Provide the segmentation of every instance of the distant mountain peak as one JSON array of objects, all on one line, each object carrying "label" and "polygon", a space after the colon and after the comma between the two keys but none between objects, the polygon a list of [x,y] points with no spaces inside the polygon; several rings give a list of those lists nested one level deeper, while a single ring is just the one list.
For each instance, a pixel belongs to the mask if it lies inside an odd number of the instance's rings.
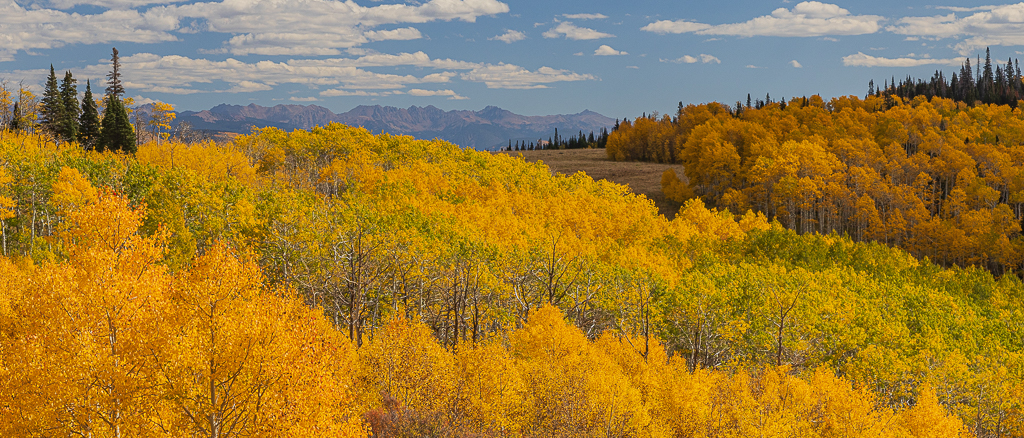
[{"label": "distant mountain peak", "polygon": [[465,147],[480,149],[493,149],[507,145],[509,140],[531,141],[552,136],[556,128],[564,132],[597,132],[614,124],[614,120],[589,110],[575,114],[540,116],[523,116],[490,104],[479,111],[457,110],[445,111],[433,106],[401,108],[377,105],[360,105],[345,113],[337,114],[322,106],[314,105],[279,104],[272,107],[266,107],[251,103],[245,106],[221,104],[203,112],[184,111],[178,114],[175,123],[190,122],[195,129],[247,133],[254,126],[259,127],[272,126],[287,130],[306,129],[335,122],[363,127],[374,132],[386,132],[429,139],[440,138]]}]

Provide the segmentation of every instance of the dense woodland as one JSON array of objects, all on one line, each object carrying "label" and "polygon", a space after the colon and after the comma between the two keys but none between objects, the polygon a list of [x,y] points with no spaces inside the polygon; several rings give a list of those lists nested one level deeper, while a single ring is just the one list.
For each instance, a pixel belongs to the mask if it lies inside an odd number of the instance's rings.
[{"label": "dense woodland", "polygon": [[1021,283],[1014,275],[997,278],[980,268],[944,268],[889,247],[836,235],[796,234],[752,212],[738,217],[691,199],[672,222],[659,215],[650,201],[614,184],[578,175],[551,175],[545,166],[453,146],[335,125],[307,131],[258,130],[229,144],[146,143],[134,154],[86,151],[75,143],[54,143],[41,134],[0,133],[3,256],[0,263],[0,435],[341,436],[1007,436],[1024,434]]},{"label": "dense woodland", "polygon": [[643,118],[624,124],[611,135],[607,146],[610,159],[682,163],[686,175],[663,175],[665,193],[680,201],[696,196],[710,204],[739,214],[751,208],[800,233],[846,234],[858,241],[878,241],[905,249],[914,255],[948,266],[981,265],[996,273],[1021,271],[1024,255],[1021,222],[1024,217],[1024,114],[1008,105],[982,104],[971,106],[945,98],[918,96],[908,102],[897,96],[859,98],[851,96],[824,102],[818,95],[807,99],[792,99],[788,105],[772,104],[737,112],[717,103],[682,107],[677,117]]}]

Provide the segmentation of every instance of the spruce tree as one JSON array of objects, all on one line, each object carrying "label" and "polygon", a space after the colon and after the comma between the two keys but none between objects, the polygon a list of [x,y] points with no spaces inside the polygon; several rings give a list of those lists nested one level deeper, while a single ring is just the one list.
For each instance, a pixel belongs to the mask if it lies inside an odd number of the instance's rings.
[{"label": "spruce tree", "polygon": [[994,75],[991,63],[990,52],[988,48],[986,48],[986,56],[982,78],[980,78],[979,96],[983,99],[984,103],[992,103],[995,101],[994,97]]},{"label": "spruce tree", "polygon": [[76,140],[79,128],[79,104],[77,98],[77,90],[76,81],[73,77],[70,71],[67,71],[60,87],[60,92],[63,112],[61,115],[58,130],[63,141],[70,142]]},{"label": "spruce tree", "polygon": [[53,136],[59,139],[59,126],[61,117],[64,112],[63,106],[63,102],[53,67],[51,63],[50,73],[47,80],[41,104],[40,112],[41,118],[40,124],[44,132]]},{"label": "spruce tree", "polygon": [[87,80],[87,87],[81,105],[81,113],[79,117],[79,129],[77,135],[78,140],[81,146],[87,150],[91,150],[95,147],[100,136],[100,121],[97,106],[91,91],[91,84]]},{"label": "spruce tree", "polygon": [[133,128],[123,103],[120,99],[109,94],[106,98],[106,107],[102,121],[99,141],[97,145],[97,151],[109,150],[130,153],[135,153],[137,148]]},{"label": "spruce tree", "polygon": [[125,92],[121,82],[120,75],[121,77],[120,71],[119,54],[116,48],[113,48],[111,61],[112,63],[112,68],[110,72],[107,76],[108,80],[108,85],[106,89],[106,96],[113,96],[119,99]]},{"label": "spruce tree", "polygon": [[125,91],[120,81],[119,56],[117,49],[113,48],[112,59],[112,68],[108,76],[108,84],[106,91],[105,103],[106,107],[103,116],[97,150],[101,151],[106,150],[118,151],[126,153],[134,153],[137,148],[136,139],[132,125],[123,102],[120,97]]}]

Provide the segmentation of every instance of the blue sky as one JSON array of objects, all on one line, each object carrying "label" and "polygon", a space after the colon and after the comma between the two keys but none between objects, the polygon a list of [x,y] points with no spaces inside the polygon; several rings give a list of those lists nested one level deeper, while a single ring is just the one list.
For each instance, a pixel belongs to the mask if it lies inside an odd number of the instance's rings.
[{"label": "blue sky", "polygon": [[51,62],[58,71],[69,70],[82,82],[90,77],[101,91],[113,46],[120,51],[127,94],[142,102],[159,99],[181,110],[203,110],[218,104],[318,104],[340,113],[362,104],[437,106],[444,109],[480,109],[491,104],[525,115],[576,113],[588,108],[614,118],[634,117],[643,112],[674,112],[677,103],[733,102],[770,93],[773,98],[820,94],[826,97],[866,93],[868,79],[928,77],[937,69],[952,73],[967,55],[973,58],[990,46],[994,60],[1020,57],[1024,50],[1024,4],[984,4],[875,1],[806,2],[790,1],[532,1],[462,0],[396,1],[270,0],[0,0],[0,77],[15,87],[20,81],[39,90]]}]

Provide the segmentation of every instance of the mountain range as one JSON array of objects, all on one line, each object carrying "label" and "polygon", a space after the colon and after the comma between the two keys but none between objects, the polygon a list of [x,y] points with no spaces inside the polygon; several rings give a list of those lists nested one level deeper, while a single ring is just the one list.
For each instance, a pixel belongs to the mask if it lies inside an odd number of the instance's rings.
[{"label": "mountain range", "polygon": [[187,121],[195,129],[219,132],[248,133],[252,127],[277,127],[285,130],[306,129],[334,122],[363,127],[375,133],[385,132],[428,139],[439,138],[461,146],[484,150],[491,150],[506,146],[509,142],[546,140],[554,135],[556,128],[563,138],[582,132],[587,135],[592,131],[596,134],[603,128],[611,128],[615,120],[589,110],[569,115],[523,116],[491,105],[479,111],[461,110],[444,111],[433,106],[402,108],[387,106],[359,106],[345,113],[337,114],[326,108],[315,105],[279,105],[268,107],[252,104],[246,106],[222,104],[208,110],[178,112],[174,125]]}]

